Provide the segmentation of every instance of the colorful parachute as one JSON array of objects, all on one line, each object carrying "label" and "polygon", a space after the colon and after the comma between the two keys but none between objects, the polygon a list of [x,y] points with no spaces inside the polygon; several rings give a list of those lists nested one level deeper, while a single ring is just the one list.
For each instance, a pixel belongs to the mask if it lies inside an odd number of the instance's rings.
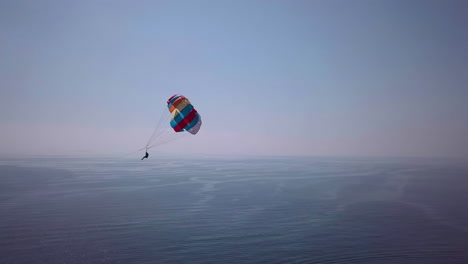
[{"label": "colorful parachute", "polygon": [[144,149],[148,150],[148,149],[168,143],[179,139],[189,133],[173,133],[176,132],[182,132],[186,131],[193,135],[197,134],[202,124],[201,118],[199,114],[188,99],[182,95],[176,94],[167,99],[167,107],[169,110],[170,114],[167,113],[166,107],[163,103],[164,110],[155,128]]},{"label": "colorful parachute", "polygon": [[185,130],[194,135],[198,132],[200,128],[202,123],[200,115],[187,98],[182,95],[176,94],[168,99],[167,104],[169,111],[172,115],[172,118],[170,122],[171,127],[173,128],[175,132],[180,132]]}]

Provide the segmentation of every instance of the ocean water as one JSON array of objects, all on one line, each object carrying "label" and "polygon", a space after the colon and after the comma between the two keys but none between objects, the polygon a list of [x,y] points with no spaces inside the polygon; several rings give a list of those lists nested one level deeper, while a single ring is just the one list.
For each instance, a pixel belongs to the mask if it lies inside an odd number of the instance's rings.
[{"label": "ocean water", "polygon": [[0,159],[0,263],[222,263],[381,263],[468,264],[468,165],[455,162],[415,159],[288,158],[167,158],[150,156],[149,160],[73,158]]}]

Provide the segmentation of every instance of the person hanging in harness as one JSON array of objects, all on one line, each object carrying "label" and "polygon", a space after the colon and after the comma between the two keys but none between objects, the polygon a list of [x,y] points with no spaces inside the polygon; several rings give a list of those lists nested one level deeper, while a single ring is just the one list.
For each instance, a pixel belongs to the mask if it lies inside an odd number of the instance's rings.
[{"label": "person hanging in harness", "polygon": [[142,160],[149,157],[149,155],[146,149],[146,153],[145,156],[140,160]]}]

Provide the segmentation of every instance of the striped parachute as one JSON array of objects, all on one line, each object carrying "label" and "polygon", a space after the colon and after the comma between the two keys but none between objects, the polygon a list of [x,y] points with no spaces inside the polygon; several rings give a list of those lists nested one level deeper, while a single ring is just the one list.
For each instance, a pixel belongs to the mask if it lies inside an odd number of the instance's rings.
[{"label": "striped parachute", "polygon": [[190,102],[185,96],[176,94],[169,98],[167,102],[167,106],[172,117],[170,124],[174,131],[177,132],[186,131],[194,135],[198,133],[202,123],[200,115]]},{"label": "striped parachute", "polygon": [[[165,104],[164,106],[164,110],[153,132],[144,149],[148,149],[168,143],[179,139],[188,134],[194,135],[198,133],[202,124],[200,115],[188,99],[184,95],[176,94],[167,99],[167,109]],[[178,133],[180,132],[189,132],[187,133]],[[167,111],[168,108],[169,114]]]}]

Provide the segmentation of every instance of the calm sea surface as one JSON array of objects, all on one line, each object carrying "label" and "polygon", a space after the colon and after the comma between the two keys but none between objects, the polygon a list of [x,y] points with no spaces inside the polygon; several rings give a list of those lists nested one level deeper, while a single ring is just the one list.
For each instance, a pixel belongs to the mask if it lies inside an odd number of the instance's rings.
[{"label": "calm sea surface", "polygon": [[430,160],[402,159],[289,158],[188,159],[163,158],[152,155],[148,160],[61,158],[0,159],[0,263],[168,263],[355,263],[468,264],[468,164]]}]

